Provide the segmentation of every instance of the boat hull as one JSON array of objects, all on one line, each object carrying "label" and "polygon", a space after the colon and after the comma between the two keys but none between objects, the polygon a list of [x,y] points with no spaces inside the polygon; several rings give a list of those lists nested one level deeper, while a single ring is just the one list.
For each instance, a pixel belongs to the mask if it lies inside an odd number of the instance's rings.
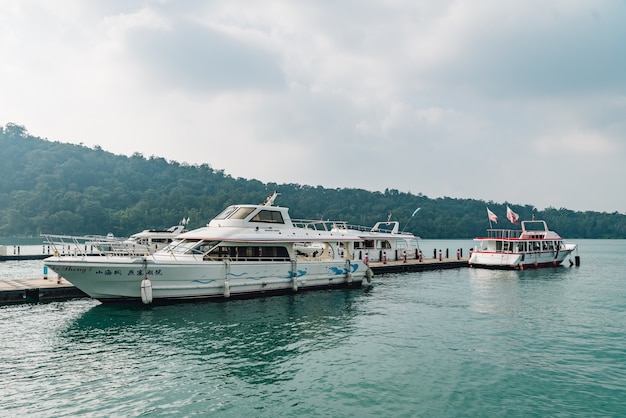
[{"label": "boat hull", "polygon": [[105,302],[142,300],[142,282],[147,279],[151,289],[150,301],[187,300],[218,298],[239,298],[332,287],[360,286],[366,276],[367,266],[358,260],[350,262],[337,260],[323,262],[275,261],[242,262],[228,261],[171,261],[148,258],[108,257],[72,257],[65,256],[46,259],[45,263],[55,272],[91,297]]},{"label": "boat hull", "polygon": [[476,267],[498,269],[515,269],[536,268],[555,267],[561,265],[564,260],[571,254],[572,249],[564,250],[557,252],[508,253],[483,251],[473,251],[469,259],[469,266]]}]

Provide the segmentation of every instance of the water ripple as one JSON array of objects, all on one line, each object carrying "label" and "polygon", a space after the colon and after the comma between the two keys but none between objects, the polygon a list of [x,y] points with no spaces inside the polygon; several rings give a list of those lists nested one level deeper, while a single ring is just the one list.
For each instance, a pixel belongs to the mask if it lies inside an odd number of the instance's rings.
[{"label": "water ripple", "polygon": [[372,287],[345,291],[324,291],[258,299],[148,307],[109,306],[87,299],[58,303],[0,306],[0,334],[2,338],[0,370],[0,416],[160,416],[164,415],[279,416],[619,416],[626,408],[626,288],[620,268],[611,265],[598,249],[598,265],[591,258],[577,270],[569,268],[505,272],[469,269],[377,276]]}]

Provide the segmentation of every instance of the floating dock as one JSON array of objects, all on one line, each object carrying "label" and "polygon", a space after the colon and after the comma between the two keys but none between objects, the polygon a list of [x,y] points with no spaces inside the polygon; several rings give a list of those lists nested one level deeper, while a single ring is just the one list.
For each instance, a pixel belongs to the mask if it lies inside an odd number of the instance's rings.
[{"label": "floating dock", "polygon": [[27,303],[31,303],[57,301],[83,297],[89,297],[70,283],[63,279],[45,279],[0,280],[0,304]]},{"label": "floating dock", "polygon": [[[47,279],[42,278],[36,279],[0,280],[0,304],[31,303],[59,301],[86,297],[90,297],[65,280],[53,274]],[[390,273],[414,272],[436,270],[461,268],[469,266],[467,258],[453,259],[442,258],[442,260],[436,259],[425,259],[420,262],[416,260],[380,262],[373,262],[369,264],[375,276]]]},{"label": "floating dock", "polygon": [[430,259],[423,259],[423,261],[412,260],[408,260],[405,262],[401,260],[395,261],[390,261],[386,263],[378,262],[372,262],[368,264],[376,276],[379,275],[389,273],[414,272],[436,270],[461,268],[464,267],[469,267],[468,258],[442,258],[441,260],[432,258]]}]

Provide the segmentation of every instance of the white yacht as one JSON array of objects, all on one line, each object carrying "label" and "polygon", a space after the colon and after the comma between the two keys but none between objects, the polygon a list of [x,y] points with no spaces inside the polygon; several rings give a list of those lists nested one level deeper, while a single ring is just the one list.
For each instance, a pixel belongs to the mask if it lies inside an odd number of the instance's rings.
[{"label": "white yacht", "polygon": [[165,230],[151,229],[147,229],[132,235],[127,239],[123,241],[123,245],[130,249],[137,250],[144,250],[150,253],[153,253],[164,247],[173,241],[179,234],[186,232],[186,226],[187,220],[183,218],[180,223]]},{"label": "white yacht", "polygon": [[399,221],[382,221],[377,223],[371,228],[362,226],[350,225],[344,222],[335,222],[333,230],[349,232],[357,234],[363,241],[355,243],[355,258],[367,260],[365,262],[382,262],[402,260],[418,259],[420,254],[418,239],[420,239],[410,232],[399,231]]},{"label": "white yacht", "polygon": [[355,245],[362,239],[351,231],[320,231],[294,225],[286,207],[273,206],[274,194],[262,205],[245,204],[229,206],[204,227],[179,234],[172,243],[152,254],[138,255],[107,253],[96,255],[82,254],[55,256],[45,259],[44,264],[90,296],[103,302],[124,301],[141,301],[146,304],[158,301],[215,298],[244,297],[266,294],[292,292],[309,289],[345,286],[360,286],[364,280],[371,281],[372,273],[364,261],[353,257]]}]

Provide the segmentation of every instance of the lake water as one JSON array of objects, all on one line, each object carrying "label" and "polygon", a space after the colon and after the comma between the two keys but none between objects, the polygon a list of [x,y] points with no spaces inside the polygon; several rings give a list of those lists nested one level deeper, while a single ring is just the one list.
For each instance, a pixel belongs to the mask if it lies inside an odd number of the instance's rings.
[{"label": "lake water", "polygon": [[[377,417],[382,416],[624,416],[626,410],[626,240],[578,240],[581,266],[519,271],[463,269],[375,276],[371,286],[353,290],[320,291],[256,299],[146,307],[105,306],[90,298],[43,304],[0,306],[0,416],[185,416],[196,415],[268,417],[281,416]],[[471,241],[423,242],[424,253],[432,255],[432,248],[470,248]],[[41,261],[31,262],[33,275],[41,274]],[[1,263],[0,272],[9,265]]]}]

